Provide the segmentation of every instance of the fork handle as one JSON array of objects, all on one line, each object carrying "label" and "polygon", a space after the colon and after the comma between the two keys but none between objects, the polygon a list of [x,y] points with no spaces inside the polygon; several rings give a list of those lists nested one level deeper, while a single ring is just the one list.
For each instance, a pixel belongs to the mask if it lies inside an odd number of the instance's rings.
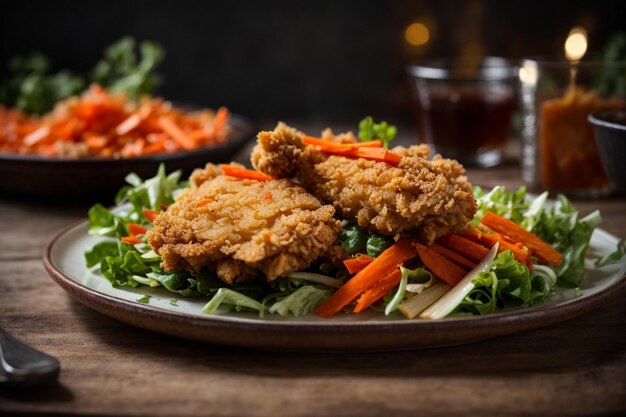
[{"label": "fork handle", "polygon": [[2,329],[0,329],[0,383],[10,385],[31,386],[38,385],[55,380],[58,376],[60,369],[60,365],[57,359],[30,346],[20,341]]}]

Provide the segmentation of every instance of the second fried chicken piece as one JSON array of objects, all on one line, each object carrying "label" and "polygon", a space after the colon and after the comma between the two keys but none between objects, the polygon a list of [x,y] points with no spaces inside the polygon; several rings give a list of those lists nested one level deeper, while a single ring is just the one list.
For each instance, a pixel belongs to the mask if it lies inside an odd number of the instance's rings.
[{"label": "second fried chicken piece", "polygon": [[[385,163],[362,159],[351,159],[341,156],[323,154],[317,147],[304,145],[301,133],[280,122],[274,131],[258,133],[258,143],[252,153],[252,163],[259,170],[275,176],[288,177],[295,175],[303,186],[322,201],[333,205],[344,219],[357,222],[361,226],[384,235],[394,236],[400,234],[417,236],[424,241],[430,242],[441,236],[464,227],[473,217],[477,208],[471,185],[467,180],[463,166],[454,160],[445,159],[438,155],[429,161],[429,148],[425,145],[393,149],[403,157],[397,168]],[[327,129],[322,139],[343,143],[357,141],[352,134],[336,135]]]},{"label": "second fried chicken piece", "polygon": [[228,283],[247,281],[261,274],[269,281],[307,267],[327,250],[336,239],[340,229],[340,223],[333,218],[335,211],[331,205],[322,205],[319,200],[297,185],[286,179],[267,181],[240,179],[221,175],[216,166],[209,164],[204,170],[198,170],[190,177],[194,188],[185,192],[164,212],[155,219],[154,226],[148,233],[148,240],[154,250],[162,256],[162,266],[165,270],[182,269],[197,271],[204,267],[214,270],[221,279]]}]

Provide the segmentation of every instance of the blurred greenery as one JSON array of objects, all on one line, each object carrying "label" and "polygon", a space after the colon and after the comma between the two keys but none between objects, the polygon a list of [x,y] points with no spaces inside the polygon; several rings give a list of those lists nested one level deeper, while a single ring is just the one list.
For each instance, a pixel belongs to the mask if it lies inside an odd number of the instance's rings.
[{"label": "blurred greenery", "polygon": [[626,69],[623,68],[615,70],[610,69],[616,64],[626,65],[626,33],[622,32],[618,32],[611,36],[605,45],[604,49],[600,55],[595,57],[598,61],[605,63],[605,69],[596,73],[592,80],[592,86],[599,94],[604,96],[608,95],[626,98]]},{"label": "blurred greenery", "polygon": [[0,82],[0,103],[16,108],[26,113],[40,115],[50,111],[59,100],[78,94],[83,91],[88,82],[96,82],[113,93],[124,93],[132,100],[136,100],[143,95],[152,95],[154,91],[162,82],[162,78],[155,70],[165,56],[164,48],[158,44],[150,41],[141,42],[138,46],[132,37],[124,37],[105,49],[103,58],[99,61],[88,76],[79,75],[65,69],[52,73],[49,59],[40,52],[36,51],[26,56],[15,57],[9,63],[9,76]]}]

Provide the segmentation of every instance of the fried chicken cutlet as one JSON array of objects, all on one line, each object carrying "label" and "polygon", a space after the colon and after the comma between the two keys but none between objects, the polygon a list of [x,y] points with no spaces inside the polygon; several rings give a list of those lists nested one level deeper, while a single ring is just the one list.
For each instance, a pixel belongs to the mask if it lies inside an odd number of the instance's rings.
[{"label": "fried chicken cutlet", "polygon": [[[334,205],[341,217],[370,230],[387,236],[404,235],[418,236],[422,241],[431,242],[438,237],[462,228],[474,217],[477,207],[471,184],[467,180],[463,166],[454,160],[445,159],[438,155],[429,160],[430,150],[427,145],[413,146],[409,148],[394,148],[395,152],[403,156],[397,167],[381,162],[363,159],[352,159],[342,156],[323,154],[317,146],[306,145],[303,141],[303,134],[280,122],[274,131],[260,132],[251,159],[253,166],[258,170],[279,178],[295,177],[306,189],[323,202]],[[328,128],[324,133],[322,139],[340,143],[354,143],[357,139],[350,133],[335,136]]]},{"label": "fried chicken cutlet", "polygon": [[194,172],[191,177],[192,188],[184,192],[168,209],[157,216],[148,234],[148,241],[154,250],[162,256],[162,266],[165,270],[182,269],[196,272],[205,267],[215,271],[220,279],[228,283],[246,282],[262,274],[267,282],[305,268],[325,252],[334,243],[341,228],[340,222],[334,219],[335,209],[330,205],[323,205],[303,188],[287,179],[260,181],[231,177],[221,174],[219,167],[208,163],[205,168]]}]

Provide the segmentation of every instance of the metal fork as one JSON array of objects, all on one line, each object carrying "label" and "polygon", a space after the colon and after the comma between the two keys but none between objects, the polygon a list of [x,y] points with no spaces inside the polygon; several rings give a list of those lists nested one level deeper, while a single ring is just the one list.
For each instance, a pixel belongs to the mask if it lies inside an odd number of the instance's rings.
[{"label": "metal fork", "polygon": [[33,348],[20,341],[2,329],[0,329],[0,383],[8,385],[25,386],[31,386],[40,385],[57,379],[60,369],[60,365],[57,359],[47,354]]}]

